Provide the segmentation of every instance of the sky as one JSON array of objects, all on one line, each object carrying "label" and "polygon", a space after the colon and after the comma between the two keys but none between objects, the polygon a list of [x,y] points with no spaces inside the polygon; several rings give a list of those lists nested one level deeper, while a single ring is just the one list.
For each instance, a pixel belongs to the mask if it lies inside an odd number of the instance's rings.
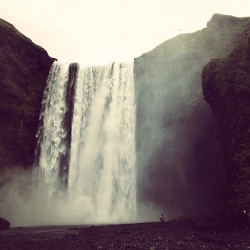
[{"label": "sky", "polygon": [[85,65],[100,65],[110,63],[114,61],[130,61],[144,53],[149,51],[165,41],[179,34],[193,32],[205,28],[207,23],[211,18],[214,13],[226,14],[241,17],[250,16],[250,0],[133,0],[0,0],[0,18],[12,23],[16,28],[35,43],[46,49],[50,56],[54,57],[63,62],[78,62]]}]

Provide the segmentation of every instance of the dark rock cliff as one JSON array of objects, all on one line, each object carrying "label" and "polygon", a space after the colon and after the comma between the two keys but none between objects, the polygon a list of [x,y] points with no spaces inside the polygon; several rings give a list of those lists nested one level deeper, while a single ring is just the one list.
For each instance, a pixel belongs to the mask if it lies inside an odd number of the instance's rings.
[{"label": "dark rock cliff", "polygon": [[[212,213],[223,207],[230,197],[230,209],[240,210],[244,208],[249,208],[249,164],[250,160],[249,109],[249,54],[250,18],[239,18],[215,14],[212,18],[205,29],[189,34],[180,35],[166,42],[135,60],[135,79],[137,114],[136,140],[137,146],[138,182],[138,196],[139,202],[166,212],[168,217],[174,217],[180,215],[192,215]],[[10,24],[0,19],[0,168],[17,165],[27,167],[32,165],[36,143],[36,135],[42,98],[49,70],[54,59],[49,57],[46,51],[21,34]],[[204,65],[208,63],[211,58],[225,58],[213,60],[204,68],[203,75],[204,96],[211,106],[213,113],[203,97],[201,85],[201,73]]]},{"label": "dark rock cliff", "polygon": [[[213,115],[209,106],[204,99],[201,84],[201,73],[204,65],[214,58],[227,56],[242,39],[250,34],[250,18],[240,18],[215,14],[204,29],[193,33],[180,35],[165,42],[151,51],[135,59],[135,80],[137,111],[137,126],[136,130],[138,175],[138,198],[143,204],[148,202],[148,208],[156,204],[160,211],[167,211],[169,217],[184,215],[197,215],[213,213],[222,208],[227,198],[224,182],[224,170],[217,147]],[[242,155],[237,155],[237,161],[246,161]],[[240,126],[235,134],[241,133]],[[240,146],[247,150],[245,143]],[[223,143],[227,144],[227,139]]]},{"label": "dark rock cliff", "polygon": [[211,106],[215,121],[218,149],[220,153],[220,158],[222,162],[224,175],[224,184],[228,193],[228,202],[226,208],[227,212],[231,214],[238,214],[250,209],[250,35],[250,23],[248,22],[244,28],[241,38],[236,47],[230,55],[224,58],[214,59],[204,67],[202,76],[203,80],[203,87],[204,97]]},{"label": "dark rock cliff", "polygon": [[27,167],[32,164],[36,145],[36,135],[43,92],[49,71],[54,59],[50,58],[45,50],[35,44],[29,39],[20,33],[15,27],[4,20],[0,19],[0,168],[7,167],[15,165],[20,166]]}]

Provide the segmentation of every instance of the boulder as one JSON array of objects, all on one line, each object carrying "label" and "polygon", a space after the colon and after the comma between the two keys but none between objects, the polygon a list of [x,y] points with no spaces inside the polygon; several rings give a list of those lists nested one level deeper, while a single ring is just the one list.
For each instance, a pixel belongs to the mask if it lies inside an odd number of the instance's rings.
[{"label": "boulder", "polygon": [[3,229],[8,229],[10,227],[10,223],[6,220],[5,219],[0,217],[0,230]]}]

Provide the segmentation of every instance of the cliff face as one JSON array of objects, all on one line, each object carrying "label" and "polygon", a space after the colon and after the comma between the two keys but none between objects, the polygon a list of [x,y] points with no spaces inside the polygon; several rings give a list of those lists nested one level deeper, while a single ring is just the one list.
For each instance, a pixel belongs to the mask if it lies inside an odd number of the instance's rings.
[{"label": "cliff face", "polygon": [[32,164],[36,145],[36,135],[43,92],[49,71],[54,59],[50,58],[45,50],[35,44],[15,29],[14,26],[1,19],[0,20],[0,168],[16,165],[26,167]]},{"label": "cliff face", "polygon": [[227,208],[229,213],[237,214],[250,209],[250,39],[249,35],[250,25],[248,22],[245,33],[232,53],[227,57],[220,59],[215,59],[205,66],[202,74],[203,82],[203,87],[204,97],[211,106],[215,121],[218,146],[224,169],[224,183],[228,191],[229,206]]},{"label": "cliff face", "polygon": [[[138,196],[141,203],[149,202],[149,207],[156,203],[161,212],[167,210],[169,216],[206,214],[214,212],[221,208],[227,199],[224,182],[224,168],[217,147],[213,117],[210,107],[204,100],[201,85],[201,74],[203,66],[213,58],[227,56],[233,49],[249,32],[250,18],[239,18],[215,14],[208,23],[207,28],[194,33],[180,35],[166,42],[135,60],[135,74],[137,113],[137,126],[136,130],[138,175]],[[237,155],[237,161],[246,161],[242,155]],[[240,146],[247,150],[245,144]]]},{"label": "cliff face", "polygon": [[[248,38],[250,34],[250,18],[239,18],[215,14],[208,23],[208,27],[195,33],[180,35],[167,41],[153,50],[136,59],[134,71],[136,93],[137,115],[136,139],[137,147],[138,182],[138,198],[143,204],[148,203],[150,207],[156,205],[160,212],[167,211],[169,217],[181,215],[189,215],[209,213],[216,211],[230,198],[230,210],[240,210],[244,208],[249,208],[249,189],[250,137],[249,133],[250,95],[249,69],[250,47]],[[22,35],[10,24],[0,19],[0,168],[16,165],[27,167],[32,164],[36,145],[36,136],[42,97],[50,67],[54,60],[48,56],[47,52]],[[213,60],[203,69],[203,90],[206,101],[204,101],[200,76],[204,65],[208,63],[211,58],[224,58]],[[212,111],[207,103],[211,105]]]}]

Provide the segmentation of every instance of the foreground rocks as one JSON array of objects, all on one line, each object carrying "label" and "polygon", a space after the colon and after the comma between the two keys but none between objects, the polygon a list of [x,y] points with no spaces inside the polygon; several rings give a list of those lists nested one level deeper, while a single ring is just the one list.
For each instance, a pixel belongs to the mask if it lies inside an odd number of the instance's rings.
[{"label": "foreground rocks", "polygon": [[10,223],[6,220],[5,219],[0,217],[0,230],[3,229],[8,229],[10,227]]},{"label": "foreground rocks", "polygon": [[207,227],[206,224],[198,224],[187,222],[166,222],[164,227],[160,227],[160,223],[148,223],[121,225],[95,226],[72,226],[50,227],[20,228],[13,228],[8,231],[0,231],[0,249],[34,249],[32,250],[41,249],[131,249],[147,249],[151,250],[158,249],[216,249],[246,249],[250,248],[249,225],[234,228],[230,227]]}]

